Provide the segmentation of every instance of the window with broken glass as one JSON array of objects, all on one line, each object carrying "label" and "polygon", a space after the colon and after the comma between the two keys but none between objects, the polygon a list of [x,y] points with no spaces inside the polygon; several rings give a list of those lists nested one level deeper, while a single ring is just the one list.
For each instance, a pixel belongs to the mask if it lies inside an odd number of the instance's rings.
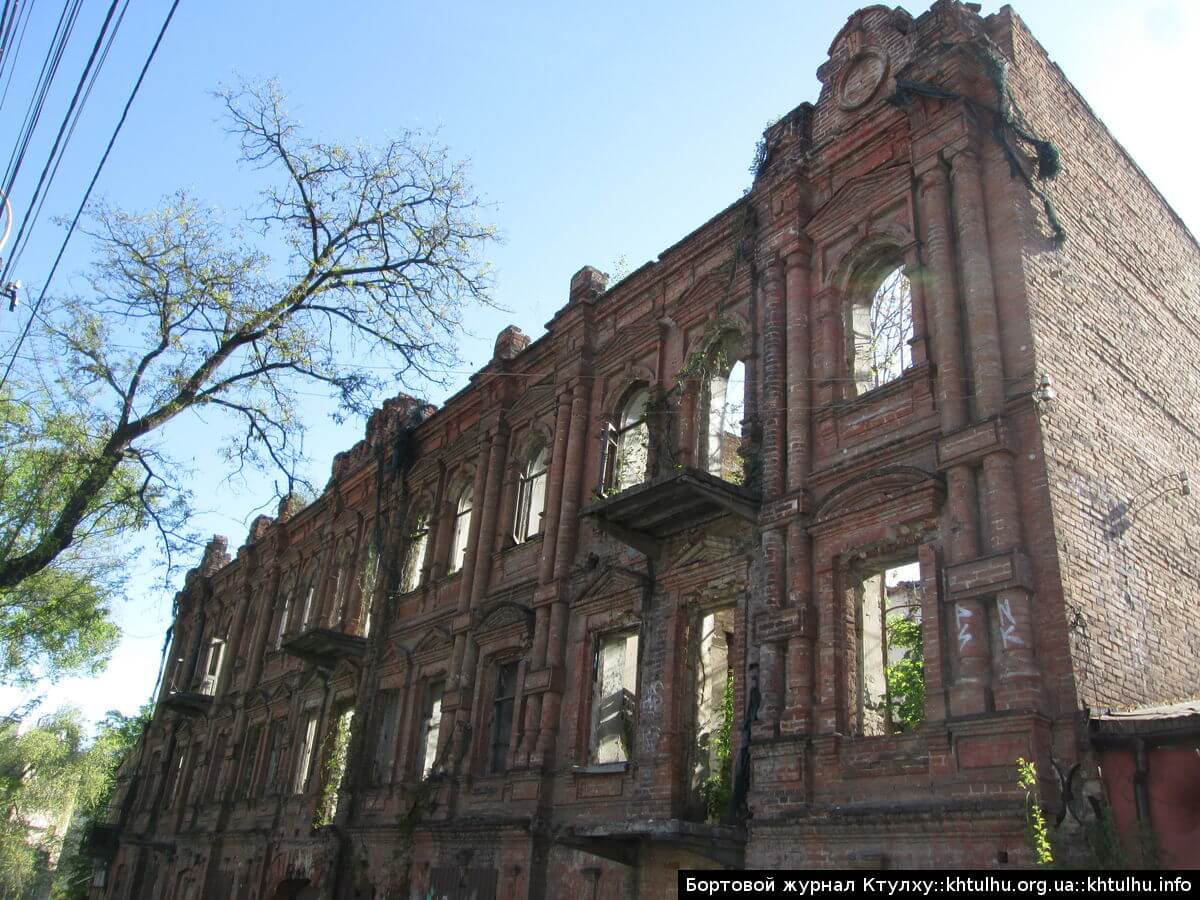
[{"label": "window with broken glass", "polygon": [[314,709],[308,713],[304,721],[296,767],[294,771],[293,793],[302,794],[308,789],[313,764],[315,745],[319,720],[319,713]]},{"label": "window with broken glass", "polygon": [[745,365],[742,361],[727,362],[722,358],[705,386],[704,397],[704,420],[708,424],[702,434],[703,448],[702,461],[707,472],[728,481],[740,484],[743,480],[743,465],[739,453],[742,435],[742,423],[745,413]]},{"label": "window with broken glass", "polygon": [[615,424],[609,425],[605,434],[604,485],[606,491],[616,493],[643,482],[647,476],[649,456],[649,429],[646,415],[649,393],[645,386],[634,390],[623,405]]},{"label": "window with broken glass", "polygon": [[405,593],[415,590],[421,585],[422,581],[429,534],[429,517],[427,512],[423,510],[416,513],[412,518],[412,523],[401,581],[401,591]]},{"label": "window with broken glass", "polygon": [[442,718],[441,706],[444,689],[444,680],[430,681],[425,687],[418,747],[421,779],[433,772],[436,765]]},{"label": "window with broken glass", "polygon": [[593,667],[593,681],[589,754],[590,762],[598,765],[628,762],[632,752],[635,715],[638,660],[638,634],[634,632],[600,635],[596,640]]},{"label": "window with broken glass", "polygon": [[458,572],[464,565],[467,552],[469,529],[472,510],[472,487],[468,485],[461,490],[456,503],[448,571],[450,573]]},{"label": "window with broken glass", "polygon": [[205,674],[201,682],[200,693],[211,696],[216,693],[223,664],[226,643],[224,639],[213,637],[209,643],[206,661]]},{"label": "window with broken glass", "polygon": [[514,531],[514,538],[517,543],[522,543],[539,534],[542,528],[542,519],[545,506],[548,460],[547,448],[543,445],[531,454],[522,472],[518,490],[518,499]]}]

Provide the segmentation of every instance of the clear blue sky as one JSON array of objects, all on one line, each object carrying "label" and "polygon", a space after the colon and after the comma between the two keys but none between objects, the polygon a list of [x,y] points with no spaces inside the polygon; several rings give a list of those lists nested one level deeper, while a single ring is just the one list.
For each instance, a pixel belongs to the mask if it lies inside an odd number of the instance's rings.
[{"label": "clear blue sky", "polygon": [[[253,174],[237,168],[237,146],[223,131],[211,89],[243,79],[278,78],[307,127],[326,139],[377,141],[400,128],[436,129],[455,155],[470,158],[475,186],[488,201],[506,242],[491,255],[498,274],[497,300],[510,312],[481,312],[469,322],[476,337],[462,341],[464,364],[452,388],[489,357],[493,336],[510,321],[535,338],[566,297],[570,275],[586,263],[608,270],[623,256],[634,269],[727,205],[746,189],[756,140],[766,124],[819,92],[815,75],[833,37],[859,2],[537,4],[184,0],[98,187],[103,196],[128,209],[145,209],[181,186],[229,210],[252,202]],[[1200,190],[1195,174],[1195,48],[1200,46],[1200,9],[1191,3],[1118,0],[1035,0],[1014,7],[1194,232],[1200,222]],[[142,0],[133,4],[15,277],[39,289],[63,231],[48,219],[72,213],[170,2]],[[118,611],[126,635],[107,672],[97,680],[64,682],[46,694],[46,706],[73,701],[95,719],[110,707],[131,713],[149,695],[170,613],[171,594],[153,587],[153,552],[135,564],[131,595]],[[200,498],[199,531],[225,533],[236,549],[271,484],[219,485],[222,469],[206,427],[182,422],[167,434],[167,447],[194,470],[190,486]],[[7,156],[58,10],[44,0],[33,11],[14,79],[0,113]],[[359,439],[363,422],[334,425],[324,402],[313,399],[310,418],[311,480],[324,484],[333,454]],[[87,0],[46,119],[56,124],[108,3]],[[46,125],[14,197],[19,214],[49,145],[52,129]],[[54,284],[65,291],[88,257],[86,241],[78,240]],[[7,347],[24,314],[0,313],[0,347]],[[0,691],[0,711],[18,698]]]}]

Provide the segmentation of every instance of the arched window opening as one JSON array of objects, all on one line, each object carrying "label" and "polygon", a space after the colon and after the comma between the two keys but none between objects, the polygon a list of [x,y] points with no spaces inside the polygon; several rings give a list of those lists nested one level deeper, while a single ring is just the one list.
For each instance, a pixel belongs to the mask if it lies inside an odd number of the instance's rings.
[{"label": "arched window opening", "polygon": [[532,453],[525,466],[520,479],[514,534],[517,543],[521,543],[541,533],[542,527],[542,519],[545,509],[548,461],[547,448],[543,445]]},{"label": "arched window opening", "polygon": [[869,302],[856,303],[851,309],[851,340],[853,384],[856,394],[861,394],[895,380],[912,364],[911,342],[914,334],[911,283],[903,269],[903,265],[886,270]]},{"label": "arched window opening", "polygon": [[408,550],[401,579],[401,591],[405,593],[415,590],[420,586],[422,582],[429,535],[429,517],[427,512],[421,510],[413,518],[413,527],[409,534]]},{"label": "arched window opening", "polygon": [[465,561],[467,550],[468,536],[472,506],[471,486],[467,485],[462,489],[457,502],[451,544],[451,551],[449,561],[449,573],[455,573],[462,569]]},{"label": "arched window opening", "polygon": [[704,433],[703,463],[706,472],[735,483],[741,483],[744,478],[744,471],[739,453],[742,435],[742,423],[745,413],[745,367],[743,362],[737,361],[731,365],[718,370],[708,381],[705,392],[705,403],[707,427]]},{"label": "arched window opening", "polygon": [[607,433],[605,460],[605,489],[614,492],[619,492],[646,480],[649,455],[649,431],[646,415],[649,393],[644,386],[634,391],[625,403],[615,426],[610,426]]}]

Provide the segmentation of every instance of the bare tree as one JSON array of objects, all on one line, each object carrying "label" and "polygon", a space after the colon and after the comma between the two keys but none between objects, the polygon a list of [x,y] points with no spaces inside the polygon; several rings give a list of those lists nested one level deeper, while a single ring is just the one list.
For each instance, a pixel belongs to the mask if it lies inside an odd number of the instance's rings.
[{"label": "bare tree", "polygon": [[874,295],[869,307],[855,307],[852,312],[854,367],[854,375],[857,391],[861,393],[895,380],[912,363],[910,343],[913,337],[911,285],[902,268],[896,268],[886,275]]},{"label": "bare tree", "polygon": [[[89,231],[97,250],[86,293],[46,303],[38,315],[35,361],[17,372],[16,387],[0,403],[17,403],[49,393],[58,412],[69,406],[87,440],[53,504],[34,524],[12,525],[0,569],[0,592],[50,565],[74,540],[121,513],[157,525],[167,542],[187,513],[160,442],[166,427],[183,414],[222,412],[241,424],[231,430],[227,453],[234,472],[246,466],[279,471],[290,488],[299,459],[302,426],[294,388],[319,383],[335,394],[343,413],[365,413],[383,387],[443,380],[466,308],[491,302],[484,248],[495,237],[460,164],[426,136],[408,131],[380,147],[350,146],[305,139],[274,85],[220,94],[246,161],[277,176],[256,210],[237,226],[183,193],[149,214],[129,214],[105,205],[95,206]],[[115,478],[137,489],[112,492]],[[46,440],[35,425],[29,440]]]}]

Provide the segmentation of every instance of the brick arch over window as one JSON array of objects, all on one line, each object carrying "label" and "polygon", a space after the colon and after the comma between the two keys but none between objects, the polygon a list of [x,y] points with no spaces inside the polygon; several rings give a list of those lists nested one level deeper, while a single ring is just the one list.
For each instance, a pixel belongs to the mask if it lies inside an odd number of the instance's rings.
[{"label": "brick arch over window", "polygon": [[425,582],[430,562],[430,538],[434,505],[432,494],[427,489],[419,492],[411,503],[402,536],[402,546],[403,562],[400,575],[399,592],[406,593],[415,590]]},{"label": "brick arch over window", "polygon": [[740,483],[743,477],[743,468],[740,453],[743,423],[746,418],[747,381],[745,359],[748,348],[748,330],[738,328],[736,323],[730,322],[704,347],[697,349],[704,356],[698,368],[703,377],[699,389],[697,452],[699,467],[716,476]]},{"label": "brick arch over window", "polygon": [[553,444],[551,430],[546,423],[539,421],[532,424],[516,445],[515,452],[510,456],[508,481],[511,486],[506,514],[507,519],[511,520],[511,535],[505,544],[523,543],[542,533]]},{"label": "brick arch over window", "polygon": [[843,396],[857,396],[896,380],[914,364],[913,348],[922,329],[920,305],[912,284],[916,267],[912,265],[912,236],[905,227],[893,225],[874,230],[843,256],[830,275],[841,303],[842,349],[843,364],[839,376],[845,387]]},{"label": "brick arch over window", "polygon": [[469,549],[468,545],[471,519],[474,511],[474,477],[469,477],[465,470],[450,480],[450,488],[447,494],[446,513],[450,518],[447,565],[447,574],[457,573],[463,568]]},{"label": "brick arch over window", "polygon": [[650,472],[650,428],[651,382],[638,380],[628,385],[617,403],[609,407],[603,432],[602,457],[602,489],[607,492],[619,492],[647,480]]}]

